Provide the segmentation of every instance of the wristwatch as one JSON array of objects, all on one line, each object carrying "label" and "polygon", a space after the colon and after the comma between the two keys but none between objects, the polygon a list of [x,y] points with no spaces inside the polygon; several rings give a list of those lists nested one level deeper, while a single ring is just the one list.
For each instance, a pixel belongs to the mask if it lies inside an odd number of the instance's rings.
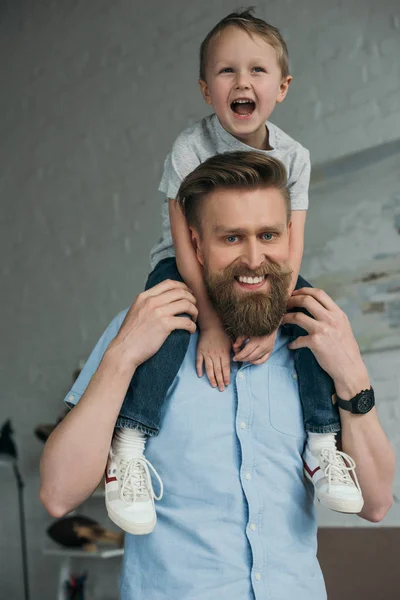
[{"label": "wristwatch", "polygon": [[344,400],[339,397],[335,394],[338,406],[343,409],[349,411],[354,414],[365,414],[369,412],[375,405],[375,398],[372,386],[370,389],[363,390],[355,396],[349,400]]}]

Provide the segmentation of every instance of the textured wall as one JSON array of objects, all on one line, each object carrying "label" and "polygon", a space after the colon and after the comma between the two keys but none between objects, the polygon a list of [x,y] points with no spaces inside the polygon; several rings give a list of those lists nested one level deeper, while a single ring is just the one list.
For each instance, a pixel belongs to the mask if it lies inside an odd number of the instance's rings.
[{"label": "textured wall", "polygon": [[[3,0],[0,10],[0,161],[1,234],[0,239],[2,307],[0,364],[2,387],[0,419],[13,418],[26,485],[32,600],[54,600],[58,559],[44,559],[41,550],[48,518],[37,500],[39,485],[38,464],[42,446],[31,434],[36,423],[55,419],[77,363],[86,356],[108,321],[143,288],[150,247],[159,234],[161,198],[156,191],[164,157],[179,130],[206,112],[196,86],[198,45],[212,25],[237,5],[231,1],[177,0],[171,4],[155,0],[139,3],[127,0],[87,2],[75,0],[31,2]],[[274,121],[309,148],[315,163],[400,137],[400,8],[397,0],[344,2],[340,0],[268,1],[258,12],[282,29],[288,41],[295,78],[289,97],[274,115]],[[15,496],[11,473],[3,473],[1,489],[0,542],[0,598],[22,597]],[[381,411],[389,432],[400,445],[394,419],[399,391],[397,354],[368,357],[382,404]],[[98,578],[97,599],[111,600],[118,565],[109,563],[106,568],[113,576]],[[399,522],[400,516],[394,510],[388,522]]]}]

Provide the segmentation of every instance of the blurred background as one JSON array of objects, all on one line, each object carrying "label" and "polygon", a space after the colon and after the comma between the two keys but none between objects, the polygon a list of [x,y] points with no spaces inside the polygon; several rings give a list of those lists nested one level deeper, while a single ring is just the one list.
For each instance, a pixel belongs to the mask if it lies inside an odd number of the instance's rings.
[{"label": "blurred background", "polygon": [[[46,530],[52,521],[39,502],[39,462],[43,444],[34,432],[38,425],[55,423],[63,411],[62,399],[72,384],[73,375],[113,316],[129,304],[143,288],[149,268],[148,253],[160,234],[162,196],[157,190],[165,157],[179,131],[208,113],[197,86],[199,45],[216,22],[239,6],[230,0],[186,0],[134,2],[130,0],[1,0],[0,5],[0,141],[1,381],[0,424],[11,418],[23,481],[30,594],[32,600],[60,600],[58,588],[71,571],[88,574],[85,599],[116,600],[120,556],[83,558],[49,552]],[[294,80],[287,98],[270,119],[310,150],[314,168],[302,274],[316,285],[323,285],[350,314],[375,387],[380,418],[396,450],[400,451],[400,259],[400,0],[268,0],[256,5],[256,14],[279,28],[287,41]],[[399,568],[395,561],[399,550],[400,503],[395,505],[381,525],[371,525],[359,519],[320,512],[321,557],[331,599],[394,600],[400,597]],[[18,495],[13,469],[0,468],[0,599],[24,598]],[[104,523],[103,500],[92,498],[80,513]],[[348,578],[342,590],[339,574],[346,569]],[[394,490],[400,498],[400,481],[397,477]]]}]

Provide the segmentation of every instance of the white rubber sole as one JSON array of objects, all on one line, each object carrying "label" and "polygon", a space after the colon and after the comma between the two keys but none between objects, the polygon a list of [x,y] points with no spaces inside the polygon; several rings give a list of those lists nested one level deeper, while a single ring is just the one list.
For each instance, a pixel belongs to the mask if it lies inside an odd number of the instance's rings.
[{"label": "white rubber sole", "polygon": [[154,529],[156,525],[157,519],[156,514],[152,521],[148,523],[133,523],[122,518],[110,507],[106,500],[106,506],[108,515],[111,521],[121,529],[126,532],[133,535],[146,535],[151,533]]},{"label": "white rubber sole", "polygon": [[[351,514],[358,514],[362,510],[364,503],[363,497],[351,499],[348,498],[344,499],[336,499],[322,493],[318,493],[318,489],[314,486],[315,491],[315,495],[318,501],[324,506],[333,511],[342,513]],[[311,477],[305,469],[304,473],[307,479],[314,485]]]}]

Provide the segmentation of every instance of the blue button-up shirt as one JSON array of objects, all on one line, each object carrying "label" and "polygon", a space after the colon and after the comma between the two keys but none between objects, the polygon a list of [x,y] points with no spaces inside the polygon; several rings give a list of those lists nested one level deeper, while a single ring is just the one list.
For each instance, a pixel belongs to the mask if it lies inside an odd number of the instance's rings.
[{"label": "blue button-up shirt", "polygon": [[[167,395],[161,433],[147,442],[146,455],[163,478],[165,492],[162,501],[157,504],[158,523],[153,533],[143,536],[127,535],[121,583],[121,600],[326,600],[325,586],[317,559],[316,522],[312,492],[303,475],[302,457],[305,435],[296,375],[291,354],[287,347],[288,338],[280,331],[272,355],[264,365],[232,364],[231,383],[223,393],[211,387],[206,377],[198,378],[195,369],[197,335],[192,335],[188,351],[178,374]],[[100,340],[65,400],[74,405],[85,390],[109,343],[116,334],[126,313],[122,312],[110,325]]]}]

